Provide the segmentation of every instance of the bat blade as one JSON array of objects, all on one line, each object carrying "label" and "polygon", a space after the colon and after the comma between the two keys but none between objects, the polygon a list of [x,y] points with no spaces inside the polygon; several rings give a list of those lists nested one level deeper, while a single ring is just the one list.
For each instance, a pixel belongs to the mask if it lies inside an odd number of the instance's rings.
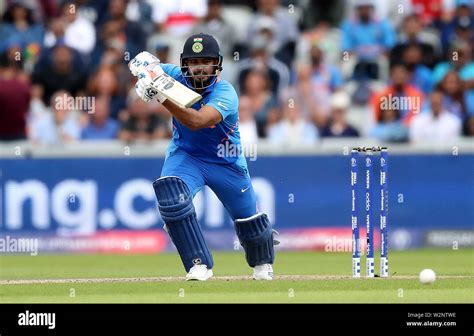
[{"label": "bat blade", "polygon": [[187,108],[191,106],[197,102],[202,99],[202,96],[179,82],[175,80],[175,79],[164,73],[159,76],[153,80],[153,87],[157,89],[158,91],[168,99],[172,101],[179,106]]}]

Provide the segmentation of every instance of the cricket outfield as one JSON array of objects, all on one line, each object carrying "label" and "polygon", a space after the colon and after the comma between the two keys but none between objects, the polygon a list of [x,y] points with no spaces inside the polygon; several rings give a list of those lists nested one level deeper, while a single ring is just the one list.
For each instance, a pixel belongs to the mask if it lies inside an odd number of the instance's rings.
[{"label": "cricket outfield", "polygon": [[[183,270],[178,256],[174,254],[142,255],[41,255],[37,256],[15,255],[1,255],[0,260],[0,302],[7,303],[205,303],[296,303],[300,302],[317,303],[474,303],[474,249],[455,250],[447,249],[424,249],[411,251],[391,252],[390,257],[390,278],[352,279],[350,256],[346,253],[308,252],[278,252],[275,265],[276,279],[270,282],[255,281],[250,278],[251,273],[241,253],[215,253],[214,278],[207,282],[185,282]],[[418,279],[418,273],[425,268],[431,268],[437,273],[437,280],[432,285],[422,285]]]}]

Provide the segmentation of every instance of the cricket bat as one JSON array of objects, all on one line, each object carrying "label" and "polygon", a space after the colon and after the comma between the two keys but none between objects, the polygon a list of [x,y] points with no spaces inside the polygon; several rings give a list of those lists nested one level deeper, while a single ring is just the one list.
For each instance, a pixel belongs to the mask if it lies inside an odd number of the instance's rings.
[{"label": "cricket bat", "polygon": [[172,101],[179,106],[187,108],[191,106],[203,98],[201,95],[190,89],[165,73],[158,76],[153,80],[153,87],[168,99]]},{"label": "cricket bat", "polygon": [[147,71],[150,75],[152,79],[152,83],[153,87],[169,100],[181,107],[186,108],[190,107],[197,102],[202,99],[202,96],[179,82],[165,73],[159,75],[154,72],[153,69],[158,64],[139,64],[130,62],[129,67],[133,75],[137,76],[142,71]]}]

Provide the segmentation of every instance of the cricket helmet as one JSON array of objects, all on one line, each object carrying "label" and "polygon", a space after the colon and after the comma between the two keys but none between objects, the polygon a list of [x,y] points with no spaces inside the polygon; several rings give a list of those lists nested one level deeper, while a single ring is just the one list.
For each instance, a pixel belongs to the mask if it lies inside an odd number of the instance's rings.
[{"label": "cricket helmet", "polygon": [[[222,71],[223,57],[217,40],[211,35],[203,33],[195,34],[189,37],[184,44],[183,51],[180,56],[180,66],[187,85],[194,89],[204,89],[214,84],[217,79],[218,73]],[[213,74],[209,76],[209,80],[205,83],[201,82],[200,86],[189,69],[187,62],[190,59],[198,59],[200,58],[208,58],[217,60]]]}]

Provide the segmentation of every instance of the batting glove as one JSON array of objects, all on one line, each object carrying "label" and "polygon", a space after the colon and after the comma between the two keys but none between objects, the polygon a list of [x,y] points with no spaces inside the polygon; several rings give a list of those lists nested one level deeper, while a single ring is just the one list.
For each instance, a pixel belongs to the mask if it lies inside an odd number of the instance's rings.
[{"label": "batting glove", "polygon": [[153,83],[151,83],[145,78],[143,78],[138,80],[135,86],[136,91],[139,97],[144,101],[148,103],[150,101],[155,98],[161,103],[163,103],[166,99],[153,85]]},{"label": "batting glove", "polygon": [[160,61],[157,57],[146,51],[143,51],[137,55],[129,62],[128,66],[133,76],[138,76],[140,72],[142,72],[144,67],[145,68],[151,65],[156,65],[160,63]]},{"label": "batting glove", "polygon": [[132,74],[138,77],[138,80],[135,86],[137,93],[141,99],[147,102],[155,98],[162,104],[166,99],[153,85],[153,81],[164,73],[161,68],[159,59],[147,51],[143,51],[130,61],[128,66]]}]

